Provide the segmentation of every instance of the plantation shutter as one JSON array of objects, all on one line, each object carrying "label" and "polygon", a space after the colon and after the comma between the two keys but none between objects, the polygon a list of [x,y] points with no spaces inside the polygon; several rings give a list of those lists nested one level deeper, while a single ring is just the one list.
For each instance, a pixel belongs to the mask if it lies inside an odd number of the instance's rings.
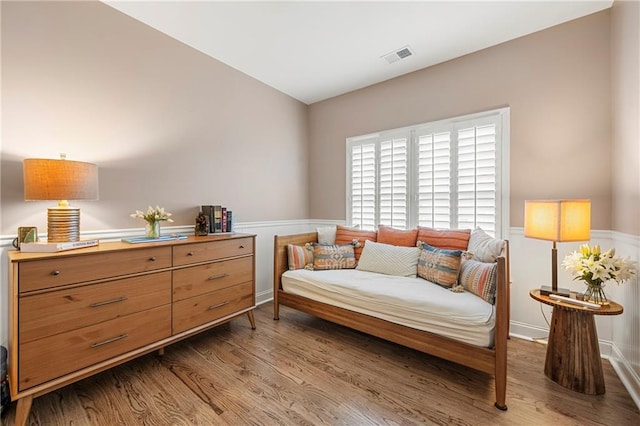
[{"label": "plantation shutter", "polygon": [[375,229],[376,225],[376,155],[375,157],[376,147],[374,143],[365,143],[351,146],[351,225],[357,225],[362,229]]},{"label": "plantation shutter", "polygon": [[379,224],[404,229],[420,226],[447,229],[473,229],[479,226],[491,235],[499,237],[507,232],[508,224],[502,219],[508,216],[508,168],[509,108],[495,110],[346,139],[348,156],[347,186],[348,196],[347,221],[364,229],[375,229]]},{"label": "plantation shutter", "polygon": [[451,189],[452,185],[451,178],[451,145],[450,132],[419,134],[418,137],[417,191],[418,203],[417,201],[418,218],[417,225],[422,226],[440,228],[451,228]]},{"label": "plantation shutter", "polygon": [[497,186],[496,176],[497,170],[496,141],[496,125],[492,123],[487,125],[465,126],[457,130],[457,181],[458,185],[457,196],[457,227],[461,229],[465,228],[474,229],[477,225],[494,236],[496,232]]},{"label": "plantation shutter", "polygon": [[379,176],[379,224],[390,226],[402,229],[406,228],[407,224],[408,171],[408,138],[393,138],[380,142]]}]

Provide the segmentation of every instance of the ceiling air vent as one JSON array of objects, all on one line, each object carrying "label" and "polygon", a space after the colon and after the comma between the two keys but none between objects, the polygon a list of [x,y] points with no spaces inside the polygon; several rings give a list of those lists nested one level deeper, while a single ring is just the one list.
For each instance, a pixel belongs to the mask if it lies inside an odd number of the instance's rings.
[{"label": "ceiling air vent", "polygon": [[383,60],[384,59],[390,64],[413,55],[413,53],[408,46],[405,46],[392,52],[382,56]]}]

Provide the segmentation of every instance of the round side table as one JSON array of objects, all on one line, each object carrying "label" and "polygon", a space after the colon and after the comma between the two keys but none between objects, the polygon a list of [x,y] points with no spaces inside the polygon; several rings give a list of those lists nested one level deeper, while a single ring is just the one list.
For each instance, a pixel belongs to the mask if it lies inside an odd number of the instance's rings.
[{"label": "round side table", "polygon": [[533,299],[553,307],[544,369],[545,375],[555,382],[571,390],[587,394],[598,395],[605,393],[605,386],[594,315],[617,315],[623,313],[623,307],[617,303],[612,301],[598,309],[594,309],[555,300],[546,295],[541,295],[539,289],[530,290],[530,295]]}]

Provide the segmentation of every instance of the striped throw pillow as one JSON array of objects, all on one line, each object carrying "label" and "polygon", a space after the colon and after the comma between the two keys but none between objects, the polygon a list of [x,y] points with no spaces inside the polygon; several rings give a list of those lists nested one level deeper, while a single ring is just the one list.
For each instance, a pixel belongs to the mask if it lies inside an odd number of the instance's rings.
[{"label": "striped throw pillow", "polygon": [[471,233],[470,229],[457,230],[437,229],[426,227],[418,227],[417,240],[424,242],[436,248],[465,251],[467,249]]},{"label": "striped throw pillow", "polygon": [[417,269],[417,276],[434,283],[447,287],[452,287],[457,283],[461,264],[461,257],[462,251],[458,250],[452,250],[440,249],[433,247],[426,243],[422,243]]},{"label": "striped throw pillow", "polygon": [[464,260],[461,266],[460,279],[460,283],[464,288],[480,297],[489,303],[494,304],[495,300],[497,273],[497,263],[487,263],[474,260]]},{"label": "striped throw pillow", "polygon": [[289,270],[303,269],[305,268],[310,269],[313,265],[313,250],[311,244],[306,244],[305,246],[301,246],[289,244],[287,245],[288,257],[288,264]]}]

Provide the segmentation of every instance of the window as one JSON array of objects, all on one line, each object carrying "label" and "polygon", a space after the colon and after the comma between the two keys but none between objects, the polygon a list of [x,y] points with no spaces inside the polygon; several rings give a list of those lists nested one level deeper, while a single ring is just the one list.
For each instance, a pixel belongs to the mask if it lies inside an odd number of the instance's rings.
[{"label": "window", "polygon": [[508,181],[509,108],[496,110],[362,136],[347,139],[347,190],[348,222],[364,229],[374,229],[380,224],[400,228],[411,228],[418,225],[439,228],[474,228],[478,226],[496,236],[506,235],[508,212]]}]

